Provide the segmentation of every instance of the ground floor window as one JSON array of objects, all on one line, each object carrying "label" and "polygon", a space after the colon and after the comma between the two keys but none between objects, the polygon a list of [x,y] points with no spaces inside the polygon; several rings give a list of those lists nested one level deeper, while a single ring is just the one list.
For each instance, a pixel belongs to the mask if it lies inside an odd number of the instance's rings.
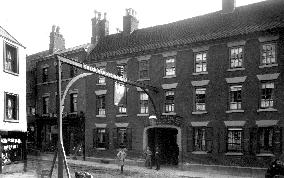
[{"label": "ground floor window", "polygon": [[194,135],[194,151],[206,151],[206,128],[204,127],[197,127],[193,128],[194,132],[193,131]]},{"label": "ground floor window", "polygon": [[227,151],[230,152],[242,152],[242,138],[243,140],[242,136],[243,132],[242,128],[228,128],[227,141]]},{"label": "ground floor window", "polygon": [[104,128],[98,128],[94,129],[94,147],[97,148],[104,148],[104,149],[108,148],[108,143],[109,145],[108,139],[109,141],[108,136],[109,136],[108,132],[108,129]]},{"label": "ground floor window", "polygon": [[131,128],[121,127],[117,127],[119,128],[114,128],[113,133],[113,140],[115,148],[119,148],[119,146],[124,146],[128,149],[132,149],[132,130]]},{"label": "ground floor window", "polygon": [[258,138],[259,152],[262,153],[271,153],[273,150],[273,145],[274,131],[272,127],[263,127],[261,128],[262,127],[258,128]]}]

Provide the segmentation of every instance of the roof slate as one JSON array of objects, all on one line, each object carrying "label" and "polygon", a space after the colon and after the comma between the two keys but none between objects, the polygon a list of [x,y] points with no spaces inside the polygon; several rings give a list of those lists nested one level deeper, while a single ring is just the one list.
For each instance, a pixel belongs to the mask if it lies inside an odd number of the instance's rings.
[{"label": "roof slate", "polygon": [[129,35],[122,34],[123,32],[106,36],[100,40],[95,48],[90,53],[88,59],[91,60],[111,58],[118,57],[124,55],[142,54],[154,50],[165,48],[169,48],[193,44],[206,41],[219,39],[269,30],[280,28],[284,28],[284,0],[268,0],[265,1],[245,6],[238,7],[231,13],[224,14],[220,11],[215,12],[167,24],[136,30]]}]

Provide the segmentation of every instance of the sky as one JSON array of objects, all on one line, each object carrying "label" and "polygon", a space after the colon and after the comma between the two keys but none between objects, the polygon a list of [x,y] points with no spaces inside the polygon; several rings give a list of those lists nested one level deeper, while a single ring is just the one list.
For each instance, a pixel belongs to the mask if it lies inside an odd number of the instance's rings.
[{"label": "sky", "polygon": [[[60,33],[64,36],[66,49],[72,47],[88,43],[91,41],[91,20],[94,16],[94,10],[98,11],[102,13],[106,12],[109,23],[109,28],[110,34],[116,33],[117,28],[122,29],[122,23],[126,8],[133,8],[137,13],[136,17],[139,21],[139,29],[143,28],[165,24],[205,14],[216,11],[221,10],[222,6],[222,0],[176,0],[174,1],[166,0],[84,0],[2,0],[0,10],[0,25],[5,29],[22,44],[26,47],[26,53],[29,55],[49,49],[49,35],[53,25],[60,26]],[[255,3],[264,0],[236,0],[236,6],[242,6],[248,4]]]}]

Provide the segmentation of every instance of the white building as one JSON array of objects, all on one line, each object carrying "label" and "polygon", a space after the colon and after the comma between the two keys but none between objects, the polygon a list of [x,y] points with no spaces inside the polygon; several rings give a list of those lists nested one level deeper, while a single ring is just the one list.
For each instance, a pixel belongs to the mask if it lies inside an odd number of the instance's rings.
[{"label": "white building", "polygon": [[26,56],[25,47],[20,43],[11,35],[4,29],[0,25],[0,79],[1,83],[0,88],[0,135],[4,150],[2,150],[4,154],[9,154],[13,153],[13,160],[22,160],[24,156],[21,143],[25,142],[27,129],[26,104]]}]

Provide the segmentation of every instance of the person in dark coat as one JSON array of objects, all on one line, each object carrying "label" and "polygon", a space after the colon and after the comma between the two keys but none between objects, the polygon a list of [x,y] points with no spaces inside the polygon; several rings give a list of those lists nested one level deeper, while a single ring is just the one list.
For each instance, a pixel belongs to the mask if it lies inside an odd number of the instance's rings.
[{"label": "person in dark coat", "polygon": [[145,165],[146,167],[152,169],[152,160],[151,162],[152,156],[152,151],[151,151],[149,146],[147,146],[146,151],[144,153],[146,158]]},{"label": "person in dark coat", "polygon": [[155,152],[155,156],[156,170],[159,170],[160,168],[160,158],[161,154],[160,156],[160,150],[158,146],[157,145]]}]

